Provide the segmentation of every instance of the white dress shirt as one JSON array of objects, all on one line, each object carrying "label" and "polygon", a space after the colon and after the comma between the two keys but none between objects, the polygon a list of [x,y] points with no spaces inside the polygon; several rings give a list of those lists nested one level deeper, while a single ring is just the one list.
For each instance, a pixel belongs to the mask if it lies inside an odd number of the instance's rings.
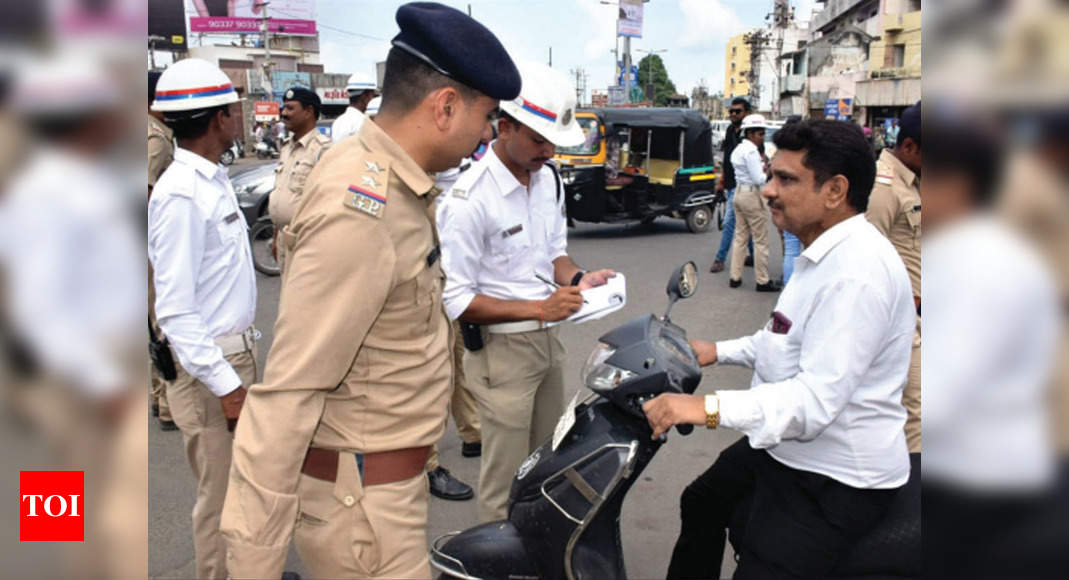
[{"label": "white dress shirt", "polygon": [[437,219],[442,251],[443,269],[447,277],[443,300],[450,319],[459,319],[477,294],[504,300],[541,300],[552,294],[554,289],[537,278],[537,274],[549,280],[554,280],[554,259],[566,255],[567,230],[563,194],[558,195],[557,182],[552,169],[544,166],[531,176],[529,188],[522,185],[497,156],[491,144],[483,158],[463,173],[450,191],[440,198]]},{"label": "white dress shirt", "polygon": [[366,115],[354,107],[350,106],[332,123],[331,130],[331,138],[333,142],[337,143],[345,138],[358,133],[363,124],[366,119]]},{"label": "white dress shirt", "polygon": [[1038,256],[1016,233],[992,218],[974,217],[953,224],[923,240],[924,324],[922,383],[924,387],[924,474],[948,483],[986,491],[1028,491],[1047,485],[1054,473],[1054,456],[1048,429],[1049,389],[1062,317],[1053,280]]},{"label": "white dress shirt", "polygon": [[149,256],[153,265],[158,323],[171,344],[182,367],[219,397],[242,385],[239,377],[213,339],[240,333],[253,325],[256,305],[256,281],[245,221],[224,167],[178,146],[175,151],[174,160],[158,181],[149,204]]},{"label": "white dress shirt", "polygon": [[737,185],[749,185],[759,187],[763,186],[767,180],[761,155],[753,141],[744,138],[735,148],[730,157],[735,173]]},{"label": "white dress shirt", "polygon": [[791,281],[782,292],[775,308],[792,322],[787,333],[772,333],[772,321],[752,336],[717,343],[718,358],[721,363],[749,366],[755,370],[749,390],[720,391],[721,425],[744,432],[754,448],[765,448],[777,460],[792,468],[819,473],[856,488],[894,488],[906,483],[910,469],[904,426],[907,413],[900,402],[909,364],[916,316],[908,275],[892,245],[860,214],[825,230],[797,259]]},{"label": "white dress shirt", "polygon": [[[5,296],[11,325],[41,365],[90,395],[105,397],[135,385],[124,362],[130,353],[143,352],[138,340],[145,332],[145,273],[139,229],[133,224],[140,211],[137,197],[123,195],[124,186],[100,159],[91,159],[58,149],[40,149],[10,183],[0,202],[0,262],[5,272]],[[144,186],[133,189],[134,195],[144,195]]]}]

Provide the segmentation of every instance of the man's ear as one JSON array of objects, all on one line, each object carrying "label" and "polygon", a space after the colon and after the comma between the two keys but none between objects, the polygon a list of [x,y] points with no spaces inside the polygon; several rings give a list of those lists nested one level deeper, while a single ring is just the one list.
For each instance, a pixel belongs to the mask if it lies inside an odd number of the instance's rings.
[{"label": "man's ear", "polygon": [[849,181],[845,176],[838,174],[826,180],[822,187],[825,193],[825,205],[827,209],[835,209],[848,202]]},{"label": "man's ear", "polygon": [[438,129],[442,131],[447,131],[451,126],[456,117],[460,112],[460,96],[457,90],[452,87],[444,87],[431,94],[430,98],[433,109],[433,116]]}]

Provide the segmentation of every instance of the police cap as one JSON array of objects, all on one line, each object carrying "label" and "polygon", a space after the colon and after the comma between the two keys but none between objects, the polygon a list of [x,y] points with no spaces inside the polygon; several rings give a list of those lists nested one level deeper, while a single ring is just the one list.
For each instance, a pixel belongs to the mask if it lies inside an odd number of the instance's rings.
[{"label": "police cap", "polygon": [[509,100],[516,98],[521,91],[521,78],[516,66],[496,36],[484,26],[459,10],[433,2],[413,2],[401,6],[395,14],[401,32],[392,40],[392,45],[415,57],[443,75],[454,79],[494,99]]},{"label": "police cap", "polygon": [[314,106],[318,111],[321,107],[321,100],[315,92],[303,87],[296,86],[287,90],[284,96],[284,101],[296,101],[302,104],[302,106]]}]

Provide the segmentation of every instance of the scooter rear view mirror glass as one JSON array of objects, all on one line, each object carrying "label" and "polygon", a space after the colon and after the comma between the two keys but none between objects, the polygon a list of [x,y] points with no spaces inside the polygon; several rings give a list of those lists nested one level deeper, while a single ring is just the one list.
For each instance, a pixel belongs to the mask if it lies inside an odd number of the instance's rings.
[{"label": "scooter rear view mirror glass", "polygon": [[694,294],[696,290],[698,280],[697,267],[693,261],[689,261],[675,270],[670,278],[667,289],[668,296],[674,300],[681,298],[688,298]]}]

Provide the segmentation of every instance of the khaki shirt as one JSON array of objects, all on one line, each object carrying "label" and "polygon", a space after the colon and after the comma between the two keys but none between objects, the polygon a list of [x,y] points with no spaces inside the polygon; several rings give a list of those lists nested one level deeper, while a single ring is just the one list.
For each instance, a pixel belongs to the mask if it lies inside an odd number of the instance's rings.
[{"label": "khaki shirt", "polygon": [[432,445],[443,436],[452,382],[451,328],[442,305],[442,274],[434,222],[434,200],[438,192],[431,177],[374,123],[368,122],[358,135],[334,145],[313,169],[294,218],[281,237],[288,254],[274,339],[262,382],[251,387],[235,434],[231,475],[220,527],[230,547],[229,571],[233,577],[274,578],[280,576],[299,509],[297,490],[308,446],[357,452],[378,452]]},{"label": "khaki shirt", "polygon": [[906,266],[910,279],[913,294],[916,298],[921,296],[921,201],[918,176],[893,155],[890,150],[884,149],[877,162],[877,174],[875,184],[869,199],[866,217],[881,233],[889,239]]},{"label": "khaki shirt", "polygon": [[173,139],[173,131],[152,115],[148,115],[148,187],[154,187],[158,178],[170,164],[173,159],[174,150]]},{"label": "khaki shirt", "polygon": [[314,129],[299,139],[287,142],[280,151],[280,162],[276,170],[275,187],[270,196],[268,210],[273,223],[279,228],[289,225],[294,215],[297,205],[303,194],[307,178],[323,153],[332,143],[329,138]]}]

